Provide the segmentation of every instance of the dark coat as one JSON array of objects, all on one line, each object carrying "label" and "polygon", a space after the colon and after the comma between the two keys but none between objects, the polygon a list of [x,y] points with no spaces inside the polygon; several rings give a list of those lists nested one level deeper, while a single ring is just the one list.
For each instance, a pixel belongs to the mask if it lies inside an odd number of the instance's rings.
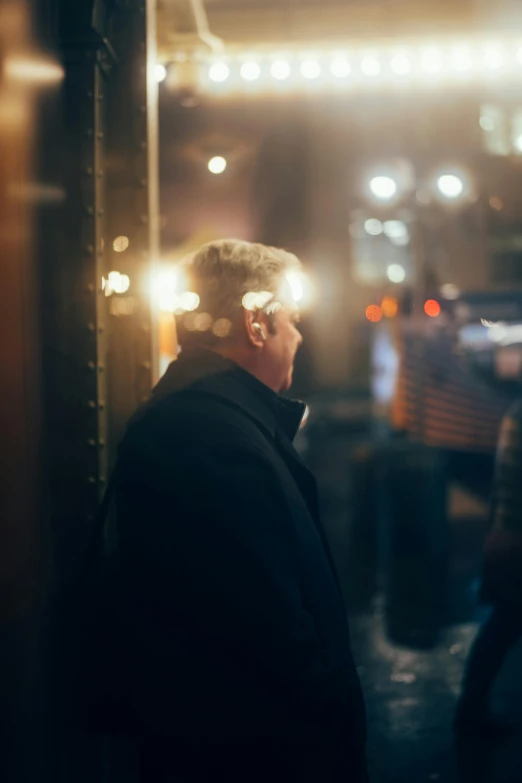
[{"label": "dark coat", "polygon": [[[120,551],[127,596],[128,662],[131,666],[131,696],[138,715],[149,735],[163,735],[171,760],[191,747],[189,765],[195,780],[204,780],[207,759],[222,751],[229,765],[223,779],[253,781],[252,760],[260,779],[288,767],[297,780],[364,781],[365,712],[359,681],[352,658],[346,612],[319,515],[315,480],[292,445],[305,406],[278,396],[244,370],[213,353],[204,351],[186,355],[172,365],[156,388],[150,404],[133,419],[121,447],[117,499]],[[248,774],[239,757],[251,759]]]}]

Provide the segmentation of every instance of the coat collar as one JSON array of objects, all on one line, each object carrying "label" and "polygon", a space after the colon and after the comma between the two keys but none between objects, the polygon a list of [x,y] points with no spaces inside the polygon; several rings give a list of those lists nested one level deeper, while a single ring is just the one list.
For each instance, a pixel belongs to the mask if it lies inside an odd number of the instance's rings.
[{"label": "coat collar", "polygon": [[303,403],[285,398],[274,392],[252,375],[234,363],[209,350],[195,349],[183,352],[178,360],[172,363],[153,391],[150,405],[176,393],[191,392],[221,398],[228,404],[240,408],[265,432],[277,443],[281,454],[303,495],[324,547],[340,592],[340,585],[334,561],[320,519],[316,485],[312,475],[291,443],[299,429],[306,407]]},{"label": "coat collar", "polygon": [[282,397],[235,363],[210,350],[202,349],[192,349],[181,354],[179,359],[171,364],[153,391],[151,403],[173,393],[190,390],[220,397],[242,409],[274,438],[280,429],[290,441],[294,439],[299,429],[306,407],[303,403]]}]

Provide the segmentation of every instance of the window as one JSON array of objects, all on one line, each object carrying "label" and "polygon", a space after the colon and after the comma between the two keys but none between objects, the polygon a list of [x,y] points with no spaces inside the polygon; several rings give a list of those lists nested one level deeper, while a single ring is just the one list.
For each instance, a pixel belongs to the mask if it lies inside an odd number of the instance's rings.
[{"label": "window", "polygon": [[411,255],[410,240],[411,229],[407,221],[398,216],[391,219],[380,219],[373,216],[357,213],[350,225],[350,232],[352,240],[352,252],[354,276],[360,283],[368,285],[379,284],[385,282],[398,284],[411,282],[413,275],[413,264]]},{"label": "window", "polygon": [[484,149],[489,153],[495,155],[509,155],[511,146],[508,133],[508,120],[506,110],[494,105],[483,105],[481,109],[479,122],[482,129],[483,141]]},{"label": "window", "polygon": [[522,108],[504,108],[492,105],[483,105],[481,109],[479,122],[482,130],[483,144],[485,151],[493,155],[509,156],[507,155],[522,156]]}]

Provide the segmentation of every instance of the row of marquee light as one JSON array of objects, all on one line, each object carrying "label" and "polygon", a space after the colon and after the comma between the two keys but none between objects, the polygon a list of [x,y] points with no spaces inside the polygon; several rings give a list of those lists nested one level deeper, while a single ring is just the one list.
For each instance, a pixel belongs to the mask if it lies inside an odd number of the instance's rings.
[{"label": "row of marquee light", "polygon": [[[220,88],[256,87],[313,83],[332,86],[353,82],[361,83],[395,81],[403,82],[434,80],[445,84],[448,79],[454,80],[514,76],[522,76],[522,41],[515,42],[449,43],[441,45],[407,46],[381,49],[373,47],[351,51],[310,51],[299,54],[289,53],[230,54],[200,62],[200,78],[202,86],[215,90]],[[156,77],[159,83],[166,80],[171,67],[175,69],[176,63],[171,65],[157,64]]]}]

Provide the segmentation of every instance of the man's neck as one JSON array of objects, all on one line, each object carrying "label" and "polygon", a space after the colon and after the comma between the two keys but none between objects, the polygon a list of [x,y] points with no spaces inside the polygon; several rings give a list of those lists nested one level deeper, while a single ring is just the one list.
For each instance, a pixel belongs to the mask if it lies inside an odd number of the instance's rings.
[{"label": "man's neck", "polygon": [[262,383],[273,391],[277,392],[270,383],[270,379],[261,362],[259,353],[246,350],[233,346],[224,346],[217,349],[213,349],[215,353],[235,363],[244,370],[249,373]]}]

